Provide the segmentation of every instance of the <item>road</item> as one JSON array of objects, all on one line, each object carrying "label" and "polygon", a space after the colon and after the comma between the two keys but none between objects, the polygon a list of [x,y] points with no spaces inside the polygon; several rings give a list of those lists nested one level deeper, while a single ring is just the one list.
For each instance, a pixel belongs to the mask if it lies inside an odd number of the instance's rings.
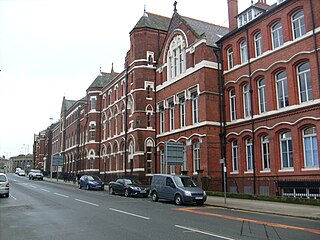
[{"label": "road", "polygon": [[233,210],[209,206],[198,207],[194,206],[184,206],[178,207],[169,202],[164,201],[156,203],[152,202],[150,198],[129,198],[111,195],[106,191],[93,191],[81,190],[73,186],[44,181],[32,181],[14,174],[8,174],[10,181],[10,198],[0,198],[0,240],[36,239],[65,240],[127,239],[163,239],[188,240],[225,239],[229,240],[238,239],[275,239],[280,240],[291,239],[320,239],[320,221],[263,214]]}]

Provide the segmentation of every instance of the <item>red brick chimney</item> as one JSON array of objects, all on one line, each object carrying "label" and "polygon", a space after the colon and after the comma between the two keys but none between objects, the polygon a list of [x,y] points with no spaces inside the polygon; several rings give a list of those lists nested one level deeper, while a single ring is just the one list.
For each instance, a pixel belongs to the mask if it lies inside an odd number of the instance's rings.
[{"label": "red brick chimney", "polygon": [[256,6],[266,10],[267,9],[270,7],[266,2],[266,0],[258,0],[258,2],[254,5]]},{"label": "red brick chimney", "polygon": [[231,31],[237,28],[237,21],[236,17],[238,14],[238,0],[227,0],[228,2],[228,11],[229,27],[229,31]]}]

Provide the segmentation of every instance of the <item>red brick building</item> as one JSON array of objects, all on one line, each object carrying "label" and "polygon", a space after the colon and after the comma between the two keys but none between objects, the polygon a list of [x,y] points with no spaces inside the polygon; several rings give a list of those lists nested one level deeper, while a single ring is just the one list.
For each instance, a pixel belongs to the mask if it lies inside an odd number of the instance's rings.
[{"label": "red brick building", "polygon": [[[270,7],[265,0],[260,0],[238,15],[238,0],[228,0],[230,29],[179,15],[175,8],[171,18],[145,12],[130,33],[130,48],[125,58],[123,71],[117,74],[112,68],[110,73],[100,73],[86,91],[86,97],[78,101],[63,100],[59,125],[60,137],[52,142],[64,158],[63,171],[70,174],[82,173],[99,174],[106,181],[125,175],[133,175],[148,182],[154,173],[166,173],[187,174],[195,178],[205,189],[222,190],[223,166],[220,159],[226,159],[227,190],[231,192],[308,197],[320,197],[319,169],[320,101],[319,41],[320,16],[315,13],[320,12],[320,2],[315,0],[281,1]],[[168,142],[181,144],[183,155],[181,165],[166,165],[165,146]]]},{"label": "red brick building", "polygon": [[237,0],[228,0],[231,31],[219,41],[223,61],[222,65],[225,88],[225,105],[226,155],[228,171],[228,191],[233,192],[241,192],[265,195],[272,195],[279,194],[288,196],[313,197],[320,197],[320,170],[319,166],[320,126],[320,73],[319,69],[320,17],[320,2],[314,0],[288,1],[280,1],[272,6],[268,6],[265,0],[261,0],[236,16],[230,13],[237,13]]}]

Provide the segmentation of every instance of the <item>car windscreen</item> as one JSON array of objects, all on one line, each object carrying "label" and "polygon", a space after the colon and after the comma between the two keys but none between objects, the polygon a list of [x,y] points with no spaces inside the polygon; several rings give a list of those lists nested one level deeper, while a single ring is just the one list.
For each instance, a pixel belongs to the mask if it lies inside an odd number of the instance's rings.
[{"label": "car windscreen", "polygon": [[141,185],[142,184],[139,180],[133,179],[124,179],[125,183],[125,185],[127,185],[130,184],[128,185],[132,184]]},{"label": "car windscreen", "polygon": [[174,176],[174,180],[177,186],[182,187],[197,187],[193,180],[191,178],[185,177]]},{"label": "car windscreen", "polygon": [[88,180],[91,181],[98,181],[101,179],[97,176],[88,176]]}]

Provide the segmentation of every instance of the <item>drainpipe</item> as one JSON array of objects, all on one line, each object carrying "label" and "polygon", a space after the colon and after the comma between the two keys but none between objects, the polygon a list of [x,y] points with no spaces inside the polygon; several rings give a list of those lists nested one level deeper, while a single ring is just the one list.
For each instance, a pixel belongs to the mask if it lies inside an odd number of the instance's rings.
[{"label": "drainpipe", "polygon": [[248,65],[248,71],[249,81],[250,91],[249,89],[250,95],[250,108],[251,122],[252,140],[252,159],[253,177],[253,190],[254,196],[256,193],[256,182],[255,155],[255,137],[254,130],[255,132],[253,113],[253,93],[252,84],[251,69],[251,65],[250,58],[251,60],[250,53],[250,46],[249,39],[248,30],[246,27],[246,33],[247,47]]},{"label": "drainpipe", "polygon": [[[157,173],[157,137],[157,94],[156,87],[157,89],[156,73],[156,69],[158,68],[155,68],[154,75],[154,123],[155,129],[154,142],[154,160],[155,160],[154,164],[155,168],[154,169],[154,173]],[[158,58],[159,60],[160,50],[160,31],[158,28],[158,50],[157,48],[158,54]],[[158,59],[155,64],[156,67],[158,63]]]},{"label": "drainpipe", "polygon": [[312,28],[314,43],[315,54],[317,66],[318,82],[318,87],[320,93],[320,76],[319,61],[319,57],[318,53],[316,37],[315,28],[315,23],[314,18],[313,7],[312,0],[310,0],[310,6],[311,16],[312,24]]},{"label": "drainpipe", "polygon": [[126,64],[125,69],[125,82],[126,86],[125,91],[125,134],[124,151],[125,157],[124,172],[125,178],[127,175],[127,159],[128,161],[127,151],[128,129],[128,109],[127,111],[128,103],[128,71],[129,67],[128,64]]},{"label": "drainpipe", "polygon": [[223,68],[223,64],[222,51],[223,47],[221,42],[218,47],[213,49],[215,55],[217,59],[218,65],[218,78],[219,100],[219,111],[220,131],[219,135],[220,139],[220,159],[224,159],[224,163],[221,163],[222,175],[222,185],[224,189],[225,194],[226,193],[227,185],[227,172],[223,171],[227,168],[226,155],[226,121],[225,100],[225,95],[224,93],[225,89],[224,85]]}]

